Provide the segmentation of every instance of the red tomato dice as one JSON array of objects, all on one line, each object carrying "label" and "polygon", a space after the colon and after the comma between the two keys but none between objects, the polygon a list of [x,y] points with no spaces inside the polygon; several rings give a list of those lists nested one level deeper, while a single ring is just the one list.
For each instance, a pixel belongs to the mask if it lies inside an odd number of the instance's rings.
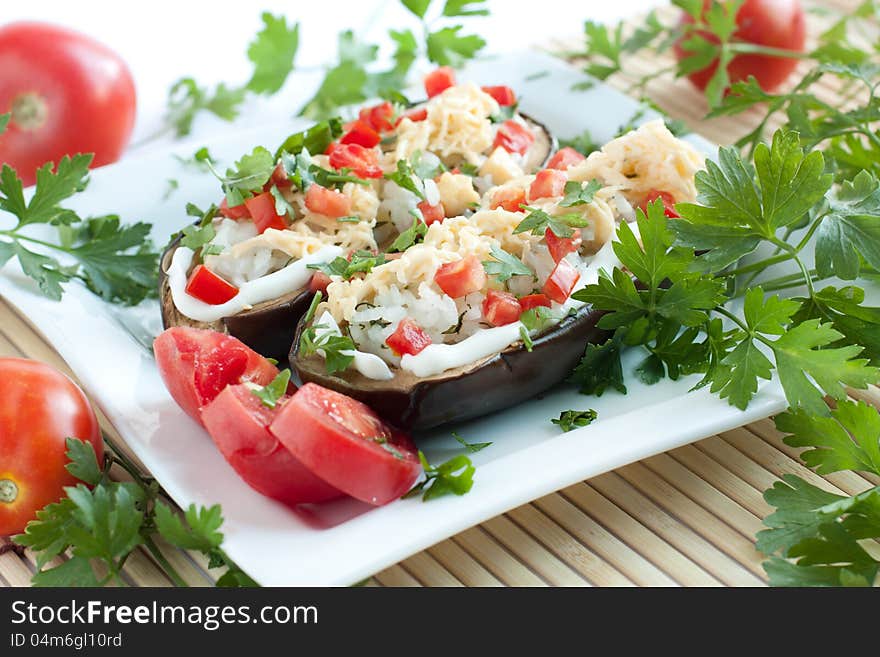
[{"label": "red tomato dice", "polygon": [[432,205],[426,201],[422,201],[417,206],[423,216],[426,225],[430,225],[435,222],[442,222],[446,216],[444,207],[442,202]]},{"label": "red tomato dice", "polygon": [[305,198],[305,204],[308,210],[312,212],[334,218],[349,216],[352,211],[350,198],[338,191],[329,189],[317,184],[311,184],[308,189]]},{"label": "red tomato dice", "polygon": [[325,293],[328,286],[331,282],[330,276],[323,272],[318,270],[316,270],[313,274],[310,280],[309,287],[310,291],[315,292],[321,291],[319,292]]},{"label": "red tomato dice", "polygon": [[229,207],[227,200],[224,196],[219,206],[218,210],[221,215],[228,218],[237,220],[251,218],[245,203],[237,206]]},{"label": "red tomato dice", "polygon": [[422,471],[416,448],[411,438],[387,425],[366,405],[342,394],[307,382],[284,404],[269,429],[291,453],[316,476],[355,498],[373,505],[382,505],[399,498],[410,490]]},{"label": "red tomato dice", "polygon": [[483,302],[482,306],[483,316],[487,323],[493,326],[502,326],[518,321],[523,311],[519,300],[512,294],[507,292],[495,290],[490,290]]},{"label": "red tomato dice", "polygon": [[524,155],[529,149],[535,141],[535,136],[531,130],[527,127],[514,120],[507,120],[499,126],[493,145],[493,150],[500,146],[509,152]]},{"label": "red tomato dice", "polygon": [[356,144],[368,148],[373,148],[381,142],[381,137],[375,129],[361,120],[357,120],[350,124],[347,131],[340,139],[340,144]]},{"label": "red tomato dice", "polygon": [[272,185],[274,185],[282,189],[291,187],[292,184],[289,179],[283,163],[279,163],[273,171],[269,181],[264,188],[264,191],[269,191]]},{"label": "red tomato dice", "polygon": [[201,263],[193,270],[188,279],[185,290],[187,294],[210,305],[220,305],[234,298],[238,294],[239,289],[214,273]]},{"label": "red tomato dice", "polygon": [[481,90],[493,97],[500,106],[511,106],[515,105],[517,101],[515,93],[509,86],[484,86]]},{"label": "red tomato dice", "polygon": [[543,169],[536,174],[536,178],[532,183],[529,189],[529,199],[533,201],[542,198],[548,198],[562,196],[567,179],[566,174],[562,171],[554,169]]},{"label": "red tomato dice", "polygon": [[277,214],[274,196],[269,192],[263,192],[246,200],[245,205],[258,230],[261,234],[270,228],[281,230],[287,229],[287,225],[283,217]]},{"label": "red tomato dice", "polygon": [[492,196],[491,207],[493,209],[500,207],[507,211],[514,212],[521,211],[521,206],[526,204],[526,194],[524,189],[516,188],[502,188],[495,191]]},{"label": "red tomato dice", "polygon": [[358,144],[345,144],[333,143],[328,149],[328,153],[331,167],[338,170],[343,169],[350,169],[355,176],[361,178],[381,178],[383,173],[378,161],[378,155],[375,150],[367,148]]},{"label": "red tomato dice", "polygon": [[456,84],[455,74],[452,68],[447,66],[443,66],[428,74],[424,80],[424,86],[428,97],[431,98],[441,93]]},{"label": "red tomato dice", "polygon": [[570,147],[564,147],[554,154],[548,163],[547,168],[565,171],[570,167],[585,160],[585,156],[576,150]]},{"label": "red tomato dice", "polygon": [[567,300],[580,277],[578,270],[569,262],[563,259],[559,261],[544,285],[542,290],[545,295],[554,301],[561,304]]},{"label": "red tomato dice", "polygon": [[394,126],[395,111],[393,106],[390,102],[386,101],[376,106],[361,109],[359,113],[359,119],[376,131],[380,133],[392,130]]},{"label": "red tomato dice", "polygon": [[549,297],[544,294],[537,293],[539,294],[533,294],[521,297],[519,300],[523,313],[537,307],[552,307],[552,303]]},{"label": "red tomato dice", "polygon": [[458,261],[446,263],[440,266],[434,276],[434,281],[447,296],[454,298],[459,298],[480,291],[485,286],[487,277],[481,261],[475,256],[469,256]]},{"label": "red tomato dice", "polygon": [[395,331],[386,339],[385,343],[396,355],[401,356],[405,354],[414,355],[418,354],[426,347],[432,343],[432,339],[416,322],[409,318],[405,318],[399,322]]},{"label": "red tomato dice", "polygon": [[579,249],[582,242],[581,233],[580,229],[575,228],[571,237],[565,238],[557,236],[549,227],[545,232],[545,241],[549,251],[554,261],[558,263],[567,255]]},{"label": "red tomato dice", "polygon": [[[420,107],[418,108],[414,108],[406,111],[403,115],[410,120],[414,122],[418,122],[423,121],[427,119],[427,107]],[[399,123],[402,117],[396,122]]]},{"label": "red tomato dice", "polygon": [[675,199],[669,192],[652,190],[649,191],[642,209],[647,213],[647,206],[658,199],[660,199],[664,208],[664,213],[667,218],[680,218],[679,214],[675,209]]}]

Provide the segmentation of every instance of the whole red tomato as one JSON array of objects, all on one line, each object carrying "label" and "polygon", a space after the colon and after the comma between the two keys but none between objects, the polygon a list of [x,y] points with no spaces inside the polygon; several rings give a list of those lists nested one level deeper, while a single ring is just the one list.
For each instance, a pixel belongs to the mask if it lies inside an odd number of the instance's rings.
[{"label": "whole red tomato", "polygon": [[0,136],[0,161],[15,168],[26,185],[34,184],[36,169],[50,160],[57,163],[64,154],[95,153],[92,166],[100,166],[117,160],[129,139],[135,120],[135,86],[129,70],[121,58],[107,47],[88,37],[61,27],[41,23],[19,22],[0,27],[0,114],[11,112],[12,116],[6,132]]},{"label": "whole red tomato", "polygon": [[75,437],[91,442],[100,461],[104,453],[98,421],[84,393],[65,375],[42,363],[17,358],[0,358],[0,536],[9,536],[21,532],[39,509],[62,498],[64,494],[63,487],[77,484],[77,479],[67,472],[66,437]]},{"label": "whole red tomato", "polygon": [[[805,15],[800,0],[746,0],[735,17],[738,27],[733,40],[765,47],[800,52],[804,50],[806,35]],[[762,54],[737,54],[727,67],[731,83],[745,80],[752,74],[765,91],[772,91],[785,81],[797,66],[798,59]],[[700,89],[704,89],[716,71],[718,64],[717,60],[708,67],[688,75],[689,79]],[[679,41],[674,48],[679,60],[689,55]],[[683,13],[681,24],[690,24],[695,21],[689,14]],[[718,41],[710,35],[705,35],[709,40]]]}]

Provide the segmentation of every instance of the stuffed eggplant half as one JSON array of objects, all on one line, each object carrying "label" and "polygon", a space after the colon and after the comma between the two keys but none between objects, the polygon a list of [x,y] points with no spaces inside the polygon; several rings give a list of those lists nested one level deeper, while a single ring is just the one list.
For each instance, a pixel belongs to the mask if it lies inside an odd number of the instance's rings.
[{"label": "stuffed eggplant half", "polygon": [[409,429],[424,429],[493,412],[528,399],[566,378],[580,358],[587,343],[601,340],[604,334],[596,326],[600,315],[572,297],[573,293],[619,265],[612,242],[617,224],[626,221],[635,228],[636,208],[660,197],[665,203],[695,200],[694,176],[703,160],[690,146],[678,140],[658,120],[617,139],[587,158],[568,149],[558,153],[547,168],[534,175],[521,175],[487,189],[477,212],[432,223],[414,245],[350,276],[333,275],[322,299],[299,324],[290,359],[301,379],[331,388],[366,402],[389,421]]},{"label": "stuffed eggplant half", "polygon": [[430,224],[472,214],[480,205],[484,191],[539,169],[552,154],[556,143],[543,126],[517,114],[515,93],[507,87],[480,88],[470,83],[458,85],[442,68],[426,78],[427,102],[410,106],[383,103],[361,109],[357,119],[347,124],[335,119],[288,137],[274,154],[260,146],[223,174],[217,174],[225,195],[220,205],[200,214],[200,220],[170,243],[162,258],[160,287],[164,325],[206,328],[230,333],[264,355],[286,359],[295,326],[308,307],[316,289],[325,289],[332,275],[358,268],[352,261],[368,261],[382,250],[404,251]]}]

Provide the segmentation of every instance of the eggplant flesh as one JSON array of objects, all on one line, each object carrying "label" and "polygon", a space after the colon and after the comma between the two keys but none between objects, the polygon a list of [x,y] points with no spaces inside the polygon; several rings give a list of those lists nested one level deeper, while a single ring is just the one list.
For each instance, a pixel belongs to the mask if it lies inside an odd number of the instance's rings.
[{"label": "eggplant flesh", "polygon": [[275,359],[282,363],[286,361],[295,327],[308,310],[314,295],[307,287],[256,305],[252,308],[214,322],[202,322],[194,320],[180,313],[174,304],[166,272],[171,262],[174,252],[180,244],[180,236],[169,245],[160,261],[159,288],[162,320],[164,329],[179,326],[213,330],[231,335],[262,355]]},{"label": "eggplant flesh", "polygon": [[520,341],[500,352],[465,366],[449,370],[431,377],[421,378],[398,368],[393,379],[388,381],[372,380],[351,369],[331,375],[326,372],[325,360],[317,355],[304,357],[299,354],[300,339],[306,327],[303,321],[298,327],[289,360],[303,382],[312,382],[353,397],[365,403],[389,422],[406,430],[425,430],[449,423],[462,421],[486,415],[523,402],[543,392],[564,380],[581,360],[587,343],[603,342],[610,334],[596,326],[603,313],[585,305],[576,315],[564,318],[560,323],[533,339],[532,351],[528,351]]}]

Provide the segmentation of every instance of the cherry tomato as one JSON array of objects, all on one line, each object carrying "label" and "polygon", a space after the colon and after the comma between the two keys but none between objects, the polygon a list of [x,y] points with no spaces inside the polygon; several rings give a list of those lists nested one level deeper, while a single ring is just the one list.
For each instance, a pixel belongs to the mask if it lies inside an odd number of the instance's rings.
[{"label": "cherry tomato", "polygon": [[287,224],[283,217],[277,214],[276,209],[275,200],[273,196],[270,192],[263,192],[246,200],[245,205],[260,234],[271,228],[278,230],[283,230],[287,228]]},{"label": "cherry tomato", "polygon": [[517,101],[515,93],[509,86],[482,86],[482,91],[493,97],[500,106],[511,106],[515,105]]},{"label": "cherry tomato", "polygon": [[[737,12],[736,20],[738,28],[734,36],[735,40],[767,47],[803,52],[806,38],[805,14],[800,0],[746,0]],[[765,91],[772,91],[785,81],[798,65],[798,59],[756,54],[739,54],[734,57],[727,67],[731,83],[745,80],[752,74]],[[709,67],[690,74],[689,78],[699,89],[704,89],[716,71],[718,64],[717,59]],[[675,45],[675,52],[678,59],[683,59],[689,55],[680,42]],[[689,14],[684,13],[681,19],[683,25],[695,22]],[[707,39],[717,43],[713,35],[703,34]]]},{"label": "cherry tomato", "polygon": [[190,275],[185,288],[186,293],[210,305],[221,305],[238,295],[239,289],[222,278],[200,263]]},{"label": "cherry tomato", "polygon": [[278,375],[278,369],[268,360],[245,345],[236,338],[214,331],[184,327],[174,327],[166,330],[155,339],[153,347],[160,375],[173,399],[192,418],[201,423],[200,410],[217,396],[228,385],[251,382],[264,387]]},{"label": "cherry tomato", "polygon": [[580,277],[578,270],[568,261],[563,259],[559,261],[553,271],[548,278],[542,290],[544,294],[557,303],[565,303],[575,286]]},{"label": "cherry tomato", "polygon": [[135,88],[131,74],[122,59],[107,47],[84,35],[56,26],[32,22],[19,22],[0,27],[0,114],[11,112],[12,116],[6,133],[0,136],[0,162],[8,164],[17,170],[25,185],[33,185],[37,168],[49,161],[57,163],[62,156],[80,153],[94,153],[93,168],[118,160],[128,140],[135,120]]},{"label": "cherry tomato", "polygon": [[527,127],[514,120],[507,120],[499,126],[493,145],[493,150],[500,146],[509,152],[524,155],[529,149],[535,141],[535,137],[531,130]]},{"label": "cherry tomato", "polygon": [[552,303],[549,297],[544,294],[531,294],[520,298],[519,300],[523,313],[537,307],[552,307]]},{"label": "cherry tomato", "polygon": [[386,101],[376,106],[361,109],[359,113],[359,119],[374,130],[379,133],[391,131],[394,126],[395,111],[393,106],[390,102]]},{"label": "cherry tomato", "polygon": [[569,167],[579,163],[585,160],[585,156],[576,150],[570,147],[564,147],[555,153],[547,164],[547,169],[556,169],[566,171]]},{"label": "cherry tomato", "polygon": [[34,519],[36,511],[64,497],[63,487],[76,485],[79,481],[66,470],[66,438],[75,437],[91,443],[100,463],[103,458],[103,446],[98,421],[85,395],[69,378],[45,364],[18,358],[0,358],[0,536],[10,536],[22,532],[29,521]]},{"label": "cherry tomato", "polygon": [[424,86],[428,97],[431,98],[441,93],[456,84],[456,80],[454,70],[450,67],[444,66],[438,68],[426,76],[424,80]]},{"label": "cherry tomato", "polygon": [[660,199],[664,208],[664,213],[667,218],[680,218],[680,214],[675,209],[675,199],[670,193],[662,191],[652,190],[648,193],[644,203],[640,208],[647,213],[647,206],[658,199]]},{"label": "cherry tomato", "polygon": [[549,251],[554,261],[558,263],[567,255],[578,250],[582,242],[581,233],[580,229],[573,229],[573,233],[571,237],[565,238],[557,236],[549,227],[545,232],[545,241]]},{"label": "cherry tomato", "polygon": [[520,303],[514,295],[507,292],[495,290],[490,290],[483,302],[482,306],[483,316],[487,323],[493,326],[502,326],[518,321],[523,311]]},{"label": "cherry tomato", "polygon": [[351,199],[338,191],[329,189],[317,184],[311,184],[308,189],[305,196],[305,206],[312,212],[334,218],[344,217],[351,215]]},{"label": "cherry tomato", "polygon": [[542,198],[548,198],[562,196],[567,179],[565,172],[554,169],[544,169],[537,172],[536,176],[529,189],[529,196],[530,200],[534,200]]},{"label": "cherry tomato", "polygon": [[356,144],[368,148],[372,148],[378,145],[381,141],[381,137],[375,129],[361,120],[357,120],[350,124],[347,131],[339,141],[343,144]]},{"label": "cherry tomato", "polygon": [[220,203],[218,210],[221,215],[228,218],[237,220],[250,218],[250,215],[246,205],[242,204],[237,206],[229,207],[225,196]]},{"label": "cherry tomato", "polygon": [[526,194],[524,189],[516,188],[500,188],[495,191],[492,196],[491,207],[493,210],[499,207],[511,212],[517,212],[521,211],[521,206],[526,204]]},{"label": "cherry tomato", "polygon": [[357,144],[343,144],[333,143],[328,149],[330,165],[335,169],[350,169],[355,176],[362,178],[381,178],[383,173],[378,161],[378,155],[375,150],[369,149]]},{"label": "cherry tomato", "polygon": [[421,201],[417,207],[422,213],[426,226],[436,222],[442,222],[446,217],[446,212],[442,202],[432,205],[426,201]]},{"label": "cherry tomato", "polygon": [[460,298],[479,291],[486,285],[487,277],[483,265],[479,258],[475,256],[469,256],[457,261],[446,263],[440,266],[435,273],[434,280],[443,292],[452,298]]},{"label": "cherry tomato", "polygon": [[231,385],[222,390],[217,397],[201,410],[201,417],[204,425],[220,452],[242,479],[258,492],[286,504],[317,503],[341,497],[343,493],[316,476],[307,468],[269,431],[269,427],[289,398],[285,396],[271,409],[265,406],[246,385]]},{"label": "cherry tomato", "polygon": [[408,318],[404,318],[399,323],[395,331],[386,339],[385,343],[396,355],[401,356],[405,354],[416,355],[433,342],[430,336],[413,320]]},{"label": "cherry tomato", "polygon": [[359,500],[379,506],[399,498],[411,488],[422,471],[415,446],[409,436],[392,428],[384,422],[366,405],[342,394],[311,383],[305,383],[282,408],[269,429],[305,466],[322,479]]}]

